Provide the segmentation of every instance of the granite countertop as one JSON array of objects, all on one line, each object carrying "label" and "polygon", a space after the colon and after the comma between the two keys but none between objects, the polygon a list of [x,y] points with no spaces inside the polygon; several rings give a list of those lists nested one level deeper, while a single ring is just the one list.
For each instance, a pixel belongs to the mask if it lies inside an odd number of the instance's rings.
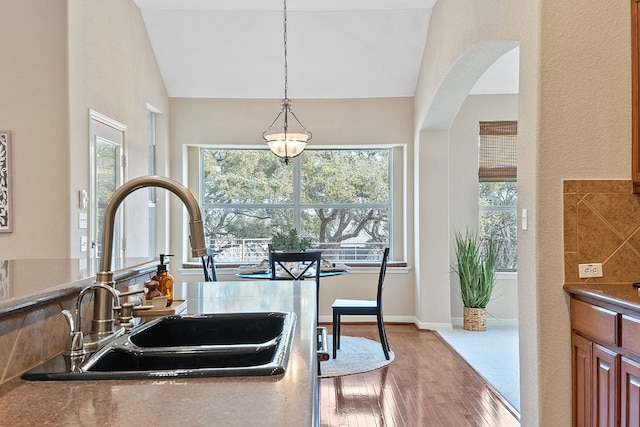
[{"label": "granite countertop", "polygon": [[210,313],[256,311],[291,311],[296,313],[297,319],[287,371],[284,375],[272,377],[197,378],[149,380],[57,381],[33,382],[16,379],[0,385],[0,414],[3,425],[107,425],[128,426],[151,425],[224,426],[307,426],[316,425],[317,382],[315,344],[316,336],[315,313],[315,290],[313,282],[257,281],[240,282],[174,283],[175,298],[187,300],[186,313]]},{"label": "granite countertop", "polygon": [[[76,294],[84,287],[94,282],[100,260],[74,259],[44,259],[0,260],[0,315],[7,314],[22,309],[42,304],[67,295]],[[114,274],[114,280],[119,281],[143,272],[153,272],[158,261],[148,258],[125,258],[114,260],[112,267]]]},{"label": "granite countertop", "polygon": [[637,288],[633,287],[631,283],[565,283],[563,289],[570,294],[579,295],[592,298],[602,302],[619,306],[629,310],[640,312],[640,296]]}]

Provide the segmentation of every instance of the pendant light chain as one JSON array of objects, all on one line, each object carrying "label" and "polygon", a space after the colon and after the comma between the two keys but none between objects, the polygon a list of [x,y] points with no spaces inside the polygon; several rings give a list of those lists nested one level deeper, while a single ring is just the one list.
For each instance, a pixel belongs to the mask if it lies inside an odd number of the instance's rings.
[{"label": "pendant light chain", "polygon": [[283,37],[284,45],[284,99],[288,99],[288,72],[287,49],[287,4],[286,0],[284,0],[284,17],[283,21],[284,25]]}]

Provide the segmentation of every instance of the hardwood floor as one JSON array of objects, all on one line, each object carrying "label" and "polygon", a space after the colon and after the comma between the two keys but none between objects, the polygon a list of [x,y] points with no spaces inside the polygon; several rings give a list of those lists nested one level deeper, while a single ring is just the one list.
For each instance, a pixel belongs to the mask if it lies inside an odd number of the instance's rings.
[{"label": "hardwood floor", "polygon": [[[386,330],[391,349],[395,354],[395,360],[387,367],[367,373],[331,378],[320,379],[320,414],[322,427],[364,426],[393,426],[412,427],[435,426],[453,427],[472,426],[501,427],[519,426],[519,420],[510,407],[466,362],[453,351],[433,332],[417,330],[413,325],[387,325]],[[342,335],[363,336],[378,341],[376,325],[347,325],[342,326]]]}]

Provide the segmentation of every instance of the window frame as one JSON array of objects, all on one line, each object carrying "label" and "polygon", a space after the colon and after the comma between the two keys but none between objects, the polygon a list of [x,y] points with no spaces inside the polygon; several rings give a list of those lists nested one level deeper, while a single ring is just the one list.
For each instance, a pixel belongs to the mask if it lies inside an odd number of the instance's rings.
[{"label": "window frame", "polygon": [[[236,208],[247,209],[259,208],[264,209],[292,209],[294,213],[293,218],[294,226],[299,229],[301,221],[301,213],[306,209],[317,207],[340,209],[361,208],[388,209],[388,227],[389,231],[388,244],[393,250],[394,240],[397,234],[404,229],[394,222],[399,196],[404,202],[404,192],[394,186],[397,174],[398,162],[396,156],[403,153],[400,173],[405,174],[404,151],[405,147],[401,145],[386,145],[340,146],[315,146],[304,151],[327,151],[334,150],[349,151],[358,150],[367,151],[371,150],[379,151],[384,150],[388,151],[388,200],[384,203],[379,202],[361,203],[332,203],[314,204],[302,202],[301,175],[301,157],[305,155],[291,159],[290,164],[281,166],[292,168],[293,189],[294,197],[290,203],[266,203],[262,204],[250,203],[205,203],[204,199],[205,189],[205,173],[203,165],[204,151],[227,150],[268,151],[268,148],[249,145],[210,145],[192,146],[197,149],[198,168],[197,177],[198,199],[203,212],[208,209],[232,209]],[[400,248],[397,252],[404,252]]]}]

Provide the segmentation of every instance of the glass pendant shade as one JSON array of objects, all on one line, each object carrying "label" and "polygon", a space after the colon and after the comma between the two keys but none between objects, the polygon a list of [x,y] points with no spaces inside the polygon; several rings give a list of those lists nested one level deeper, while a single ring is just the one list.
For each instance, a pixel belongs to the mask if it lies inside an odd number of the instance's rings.
[{"label": "glass pendant shade", "polygon": [[286,160],[290,158],[294,158],[302,153],[306,146],[308,138],[309,138],[307,134],[296,133],[290,134],[278,133],[276,134],[269,134],[264,137],[271,151],[277,156]]}]

